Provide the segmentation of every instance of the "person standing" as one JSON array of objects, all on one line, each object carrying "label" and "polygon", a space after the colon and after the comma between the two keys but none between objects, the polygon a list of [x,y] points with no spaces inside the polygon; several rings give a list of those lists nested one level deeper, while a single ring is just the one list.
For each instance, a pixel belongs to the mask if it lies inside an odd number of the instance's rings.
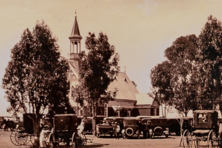
[{"label": "person standing", "polygon": [[117,137],[117,129],[116,131],[117,126],[117,122],[112,122],[113,130],[114,137]]},{"label": "person standing", "polygon": [[83,138],[83,134],[85,126],[85,123],[84,118],[82,119],[80,124],[77,128],[78,135],[82,138]]},{"label": "person standing", "polygon": [[137,122],[138,130],[138,139],[140,139],[140,135],[142,130],[143,132],[142,120],[140,120]]},{"label": "person standing", "polygon": [[116,125],[116,139],[119,139],[120,129],[120,125],[119,121]]},{"label": "person standing", "polygon": [[[216,104],[215,109],[215,110],[218,114],[218,119],[221,119],[222,117],[220,109],[220,105],[218,104]],[[221,135],[222,131],[222,123],[219,123],[219,136],[221,140],[222,138],[222,133]]]},{"label": "person standing", "polygon": [[40,134],[39,140],[40,148],[46,148],[46,142],[48,139],[49,138],[48,135],[50,133],[50,129],[48,125],[45,125],[42,129],[40,133]]},{"label": "person standing", "polygon": [[143,123],[142,126],[143,124],[143,138],[145,139],[148,137],[147,132],[148,134],[147,130],[148,132],[147,128],[148,130],[147,123]]}]

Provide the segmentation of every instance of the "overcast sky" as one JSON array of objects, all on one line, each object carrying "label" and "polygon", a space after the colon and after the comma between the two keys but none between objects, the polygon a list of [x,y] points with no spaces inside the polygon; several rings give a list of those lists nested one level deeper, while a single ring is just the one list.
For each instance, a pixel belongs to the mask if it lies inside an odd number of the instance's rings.
[{"label": "overcast sky", "polygon": [[[14,45],[19,42],[21,35],[26,28],[33,29],[38,20],[44,20],[58,40],[62,55],[66,57],[69,52],[70,45],[68,37],[70,36],[72,27],[74,22],[75,10],[77,13],[77,18],[81,35],[83,38],[81,44],[82,50],[85,50],[84,41],[89,32],[94,32],[97,36],[100,31],[108,35],[110,45],[114,45],[120,56],[119,64],[123,72],[126,65],[126,72],[130,79],[137,83],[137,88],[140,93],[145,93],[149,92],[151,86],[150,79],[150,72],[153,67],[164,60],[164,50],[171,45],[174,40],[179,37],[194,34],[199,35],[201,30],[205,24],[208,16],[212,15],[222,21],[222,0],[133,0],[46,0],[40,0],[36,1],[32,0],[0,0],[0,52],[0,86],[2,83],[2,78],[5,72],[5,68],[10,60],[10,52]],[[0,88],[0,115],[5,115],[8,104],[4,96],[4,91]]]}]

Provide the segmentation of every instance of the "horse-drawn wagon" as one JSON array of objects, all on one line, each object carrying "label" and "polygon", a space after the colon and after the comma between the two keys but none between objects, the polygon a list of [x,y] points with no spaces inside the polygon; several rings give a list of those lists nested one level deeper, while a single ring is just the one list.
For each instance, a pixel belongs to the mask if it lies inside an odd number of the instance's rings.
[{"label": "horse-drawn wagon", "polygon": [[34,141],[34,133],[33,122],[31,118],[30,117],[35,115],[33,114],[23,114],[23,122],[19,122],[17,125],[16,129],[11,132],[10,139],[13,144],[17,146],[24,145],[28,144],[30,141],[33,145]]},{"label": "horse-drawn wagon", "polygon": [[218,118],[218,114],[216,111],[212,110],[196,110],[195,112],[194,110],[193,126],[189,129],[185,130],[183,134],[183,143],[185,147],[191,147],[193,146],[198,147],[203,144],[208,146],[209,147],[213,147],[218,145],[219,139],[219,126],[220,122]]},{"label": "horse-drawn wagon", "polygon": [[54,115],[53,120],[53,126],[48,138],[49,138],[49,144],[51,148],[56,147],[54,146],[59,146],[59,145],[61,142],[66,143],[67,146],[69,146],[71,142],[73,146],[74,144],[75,146],[75,136],[77,132],[77,116],[74,114],[57,114],[59,115]]}]

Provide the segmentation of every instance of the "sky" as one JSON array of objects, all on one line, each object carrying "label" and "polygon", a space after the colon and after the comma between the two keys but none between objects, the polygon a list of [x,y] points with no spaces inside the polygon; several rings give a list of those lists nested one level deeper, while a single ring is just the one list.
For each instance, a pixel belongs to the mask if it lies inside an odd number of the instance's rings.
[{"label": "sky", "polygon": [[[46,0],[40,0],[36,1],[32,0],[0,0],[0,52],[0,85],[2,85],[2,81],[7,65],[10,60],[10,52],[14,45],[20,41],[23,32],[27,27],[32,31],[37,21],[44,20],[51,30],[54,36],[58,39],[58,43],[62,56],[66,57],[70,49],[70,42],[68,38],[70,36],[76,12],[80,33],[83,38],[81,42],[81,49],[85,50],[84,41],[89,32],[95,33],[97,37],[100,32],[104,33],[108,36],[110,44],[115,46],[116,50],[120,57],[119,65],[123,73],[125,65],[126,67],[126,73],[130,79],[137,84],[137,88],[140,93],[146,93],[150,92],[151,85],[150,76],[151,69],[166,59],[164,57],[164,52],[178,37],[193,34],[199,35],[206,22],[208,17],[211,15],[222,21],[222,0],[132,0]],[[4,90],[0,87],[0,115],[7,115],[6,108],[9,104],[5,98]]]}]

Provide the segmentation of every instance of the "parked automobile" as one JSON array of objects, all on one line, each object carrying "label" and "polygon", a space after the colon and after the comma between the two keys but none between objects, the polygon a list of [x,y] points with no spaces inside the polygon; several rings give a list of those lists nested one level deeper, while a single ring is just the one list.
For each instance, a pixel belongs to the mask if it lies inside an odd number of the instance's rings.
[{"label": "parked automobile", "polygon": [[105,136],[106,135],[110,135],[112,137],[114,135],[116,127],[117,127],[117,124],[119,124],[120,128],[120,132],[122,131],[123,127],[123,121],[124,117],[119,117],[114,116],[110,117],[107,117],[103,119],[101,123],[97,124],[96,128],[97,132],[97,137],[100,137],[101,135]]},{"label": "parked automobile", "polygon": [[155,116],[151,116],[149,117],[141,119],[144,121],[142,122],[147,122],[149,126],[149,128],[148,126],[151,138],[154,138],[156,136],[160,136],[165,135],[166,139],[169,135],[169,125],[167,123],[168,119],[164,117]]},{"label": "parked automobile", "polygon": [[6,130],[10,130],[13,131],[18,123],[18,121],[16,121],[16,119],[12,117],[4,116],[6,117],[1,117],[0,121],[1,119],[0,123],[1,121],[1,128],[5,130],[6,132]]},{"label": "parked automobile", "polygon": [[123,127],[122,134],[123,138],[132,138],[135,134],[138,138],[139,136],[137,135],[141,133],[138,133],[140,127],[138,126],[138,122],[139,123],[141,119],[134,117],[124,117],[123,120]]}]

